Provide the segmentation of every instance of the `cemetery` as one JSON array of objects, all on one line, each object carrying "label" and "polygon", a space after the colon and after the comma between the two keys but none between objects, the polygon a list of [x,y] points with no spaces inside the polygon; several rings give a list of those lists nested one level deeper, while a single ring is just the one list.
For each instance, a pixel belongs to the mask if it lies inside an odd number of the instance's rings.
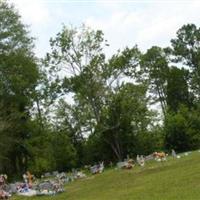
[{"label": "cemetery", "polygon": [[[140,175],[142,179],[142,173],[146,174],[143,178],[153,171],[158,169],[158,171],[153,172],[153,176],[156,176],[164,170],[169,170],[169,174],[170,173],[179,173],[179,164],[186,163],[186,169],[190,170],[195,163],[197,164],[196,169],[200,166],[200,150],[195,152],[186,152],[181,154],[177,154],[173,149],[170,155],[163,159],[163,154],[162,159],[154,156],[155,152],[148,156],[137,156],[135,160],[131,159],[125,159],[125,161],[116,163],[116,166],[98,171],[96,170],[97,166],[91,166],[90,170],[87,171],[87,175],[81,171],[72,170],[74,171],[70,173],[60,172],[55,171],[51,173],[46,173],[39,179],[35,177],[29,172],[23,175],[23,182],[8,183],[6,175],[0,175],[0,199],[22,199],[26,198],[31,199],[35,196],[51,196],[56,199],[63,198],[72,192],[69,190],[77,184],[82,185],[84,190],[84,184],[94,184],[91,182],[97,181],[95,184],[104,179],[111,178],[115,179],[115,176],[121,176],[122,179],[128,175],[129,172],[133,179],[135,178],[138,179]],[[186,186],[181,184],[181,180],[184,178],[177,175],[177,181],[180,179],[179,187],[184,187]],[[105,186],[101,188],[103,193],[106,192],[108,185],[103,185]],[[169,183],[172,181],[166,177],[163,178]],[[173,168],[178,170],[174,172],[170,172]],[[130,196],[130,199],[136,199],[133,195],[133,197]],[[198,175],[197,173],[197,177],[190,177],[196,179],[197,181]],[[102,167],[102,163],[98,164]],[[188,173],[190,174],[190,172],[186,172],[185,175]],[[141,184],[139,180],[138,184]],[[116,195],[116,199],[119,199]],[[74,199],[71,196],[70,199]],[[127,180],[124,179],[122,182]],[[150,198],[144,198],[147,199],[152,199]],[[96,199],[101,199],[97,197]],[[191,162],[190,164],[187,162]]]},{"label": "cemetery", "polygon": [[200,200],[200,24],[199,19],[200,1],[190,0],[159,1],[155,0],[57,0],[0,0],[0,199],[17,200]]}]

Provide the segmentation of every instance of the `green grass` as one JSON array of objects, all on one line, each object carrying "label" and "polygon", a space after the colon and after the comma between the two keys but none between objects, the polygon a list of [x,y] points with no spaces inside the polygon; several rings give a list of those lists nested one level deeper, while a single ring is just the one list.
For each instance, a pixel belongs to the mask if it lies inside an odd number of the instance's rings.
[{"label": "green grass", "polygon": [[27,197],[15,196],[10,199],[13,200],[48,200],[52,199],[57,200],[200,200],[200,152],[193,152],[188,156],[182,157],[179,159],[175,159],[169,158],[168,162],[154,162],[146,163],[145,167],[136,167],[131,170],[108,170],[101,174],[89,177],[85,179],[75,181],[69,184],[65,187],[66,191],[63,193],[55,196],[45,197]]}]

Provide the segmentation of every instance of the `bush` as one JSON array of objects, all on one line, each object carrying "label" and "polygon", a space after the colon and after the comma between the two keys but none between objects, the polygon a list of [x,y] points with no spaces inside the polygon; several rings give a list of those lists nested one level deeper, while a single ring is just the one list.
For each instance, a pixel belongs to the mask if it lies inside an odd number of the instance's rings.
[{"label": "bush", "polygon": [[177,151],[181,152],[189,150],[194,150],[200,148],[200,118],[198,110],[190,110],[186,107],[185,106],[181,106],[181,107],[177,113],[169,113],[166,118],[165,121],[165,131],[166,135],[165,140],[165,145],[167,149],[172,150],[170,149],[174,149]]}]

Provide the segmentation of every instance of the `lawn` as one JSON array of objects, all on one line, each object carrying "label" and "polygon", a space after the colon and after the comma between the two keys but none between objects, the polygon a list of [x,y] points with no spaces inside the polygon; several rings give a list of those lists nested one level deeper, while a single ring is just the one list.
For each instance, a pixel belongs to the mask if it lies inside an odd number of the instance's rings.
[{"label": "lawn", "polygon": [[66,185],[64,193],[55,196],[43,197],[27,197],[15,196],[10,199],[13,200],[48,200],[52,199],[57,200],[200,200],[200,152],[193,152],[187,156],[183,156],[179,159],[174,159],[170,158],[165,162],[157,162],[155,161],[146,163],[145,167],[136,167],[131,170],[118,170],[114,169],[106,170],[104,173],[86,178],[87,179],[77,180],[67,185]]}]

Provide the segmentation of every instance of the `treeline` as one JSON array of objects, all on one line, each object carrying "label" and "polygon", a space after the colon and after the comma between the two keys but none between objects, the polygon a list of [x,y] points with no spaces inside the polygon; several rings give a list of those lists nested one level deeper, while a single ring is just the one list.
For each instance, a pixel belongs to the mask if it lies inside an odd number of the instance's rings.
[{"label": "treeline", "polygon": [[133,157],[139,154],[146,155],[158,150],[171,151],[172,148],[179,152],[191,150],[200,148],[200,29],[193,24],[184,25],[177,31],[176,38],[172,39],[169,47],[163,48],[154,45],[144,53],[136,46],[119,51],[110,58],[106,58],[105,51],[109,46],[101,30],[93,30],[85,26],[74,28],[63,26],[61,31],[55,37],[50,39],[51,51],[42,59],[37,58],[33,53],[34,45],[34,39],[30,35],[27,27],[21,22],[21,18],[13,6],[4,1],[0,1],[0,173],[6,173],[13,176],[19,176],[27,170],[39,175],[45,172],[56,170],[63,171],[100,161],[115,162],[128,156]]}]

